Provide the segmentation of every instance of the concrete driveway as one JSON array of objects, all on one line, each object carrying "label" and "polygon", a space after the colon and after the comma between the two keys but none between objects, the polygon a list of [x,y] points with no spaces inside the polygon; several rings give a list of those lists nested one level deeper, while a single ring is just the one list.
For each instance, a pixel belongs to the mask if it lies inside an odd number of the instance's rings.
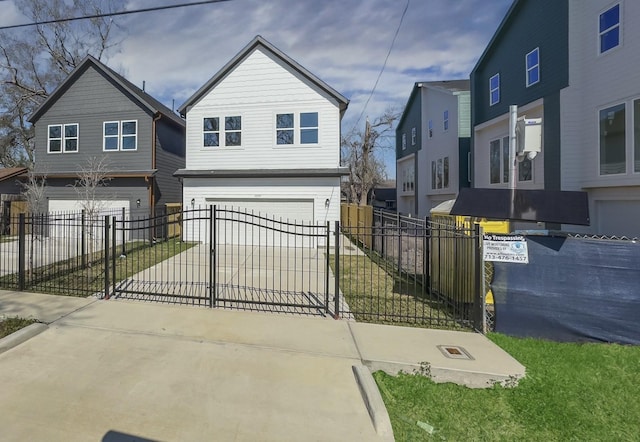
[{"label": "concrete driveway", "polygon": [[330,440],[381,440],[375,431],[352,371],[353,365],[362,365],[356,346],[349,336],[347,323],[306,317],[302,318],[266,314],[235,312],[120,301],[96,301],[52,323],[43,333],[0,355],[0,384],[3,390],[0,405],[0,427],[3,441],[137,441],[152,440],[175,441],[234,440],[243,441]]},{"label": "concrete driveway", "polygon": [[[218,245],[215,269],[216,306],[237,309],[292,313],[323,316],[333,316],[334,310],[335,279],[333,274],[326,264],[326,249],[260,246],[228,245]],[[136,274],[119,284],[120,291],[117,296],[121,298],[205,306],[209,305],[209,277],[211,256],[209,244],[200,244]],[[351,317],[343,296],[339,294],[342,316]],[[328,298],[328,307],[325,311],[325,302]]]}]

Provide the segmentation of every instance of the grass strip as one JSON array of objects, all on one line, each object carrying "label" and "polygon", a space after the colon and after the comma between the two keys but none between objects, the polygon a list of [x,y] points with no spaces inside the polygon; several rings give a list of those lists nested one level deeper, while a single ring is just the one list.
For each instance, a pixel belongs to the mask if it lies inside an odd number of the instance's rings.
[{"label": "grass strip", "polygon": [[21,329],[39,321],[32,319],[28,319],[16,317],[8,317],[6,318],[0,318],[0,339],[5,337]]},{"label": "grass strip", "polygon": [[[374,373],[374,378],[383,392],[382,396],[389,413],[397,441],[431,440],[468,441],[531,441],[535,440],[554,441],[630,441],[637,440],[640,429],[637,418],[640,414],[640,367],[640,347],[624,346],[612,344],[592,344],[557,343],[534,339],[519,339],[491,333],[490,338],[527,367],[527,376],[514,388],[505,388],[497,385],[487,389],[471,389],[453,384],[436,384],[427,377],[405,374],[394,377],[381,372]],[[424,422],[435,428],[430,435],[414,423]]]}]

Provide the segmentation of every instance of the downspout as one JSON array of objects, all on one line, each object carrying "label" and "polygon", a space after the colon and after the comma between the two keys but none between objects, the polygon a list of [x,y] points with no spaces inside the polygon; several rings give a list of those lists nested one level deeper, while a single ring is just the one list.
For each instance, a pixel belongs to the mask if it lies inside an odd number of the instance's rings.
[{"label": "downspout", "polygon": [[[156,170],[156,153],[157,145],[156,141],[157,135],[157,130],[156,126],[157,122],[162,118],[162,114],[158,112],[154,117],[152,121],[152,161],[151,168]],[[151,177],[150,176],[149,196],[151,215],[152,217],[155,216],[155,191],[154,193],[155,176]]]}]

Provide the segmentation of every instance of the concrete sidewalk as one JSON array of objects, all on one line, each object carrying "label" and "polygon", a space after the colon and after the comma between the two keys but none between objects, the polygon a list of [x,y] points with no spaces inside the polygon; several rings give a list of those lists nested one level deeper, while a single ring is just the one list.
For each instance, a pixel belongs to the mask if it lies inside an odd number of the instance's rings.
[{"label": "concrete sidewalk", "polygon": [[[114,438],[119,434],[155,440],[382,440],[379,430],[377,434],[353,373],[355,367],[369,366],[372,370],[383,369],[391,373],[419,369],[422,362],[428,362],[437,381],[453,381],[476,387],[524,375],[524,367],[480,334],[396,327],[300,316],[223,310],[125,301],[101,301],[53,296],[48,302],[58,309],[47,331],[0,355],[0,377],[4,400],[0,402],[0,424],[4,440],[127,440]],[[44,295],[0,292],[0,314],[29,316],[38,311]]]}]

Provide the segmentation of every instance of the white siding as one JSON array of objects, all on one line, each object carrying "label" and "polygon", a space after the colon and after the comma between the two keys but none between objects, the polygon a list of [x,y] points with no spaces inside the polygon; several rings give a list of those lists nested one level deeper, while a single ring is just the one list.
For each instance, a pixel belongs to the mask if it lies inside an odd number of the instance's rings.
[{"label": "white siding", "polygon": [[[397,202],[397,211],[402,214],[416,216],[415,205],[415,197],[416,191],[415,187],[417,184],[415,173],[415,154],[412,154],[397,161],[396,168],[396,188]],[[413,189],[406,185],[413,180],[414,185]]]},{"label": "white siding", "polygon": [[[315,224],[326,225],[327,221],[332,224],[339,219],[340,205],[340,191],[338,178],[242,179],[230,179],[184,178],[184,199],[187,209],[191,208],[191,200],[194,208],[206,207],[212,204],[229,205],[244,208],[254,208],[256,214],[270,218],[283,216],[283,220],[293,223]],[[204,221],[200,227],[195,223],[185,223],[185,239],[194,238],[204,242],[207,238],[208,226]],[[292,219],[288,216],[295,213],[302,214],[303,219]],[[245,243],[245,238],[236,238],[233,242]],[[308,213],[313,214],[313,219],[309,219]],[[266,240],[272,240],[273,238],[262,237]],[[301,205],[296,210],[294,204]],[[306,247],[310,242],[304,242]]]},{"label": "white siding", "polygon": [[[473,147],[474,155],[474,187],[481,188],[509,188],[509,183],[494,184],[490,184],[490,141],[509,136],[509,115],[508,113],[475,127]],[[517,181],[517,189],[544,189],[544,141],[542,147],[542,152],[536,156],[532,162],[533,172],[533,181]],[[518,117],[526,116],[528,118],[543,118],[543,109],[542,100],[538,100],[534,102],[519,108]],[[544,130],[544,119],[543,121],[543,132]]]},{"label": "white siding", "polygon": [[[422,113],[422,123],[425,130],[422,147],[418,160],[419,194],[419,205],[418,216],[423,217],[428,216],[431,209],[444,201],[455,198],[459,190],[458,186],[459,180],[459,121],[458,96],[452,93],[431,88],[423,88]],[[432,161],[449,157],[449,188],[432,189]],[[443,114],[445,110],[449,110],[449,131],[443,131]],[[433,120],[433,138],[428,137],[428,120]]]},{"label": "white siding", "polygon": [[[243,61],[187,112],[187,148],[186,169],[289,169],[312,168],[335,168],[339,166],[340,156],[340,115],[338,105],[322,91],[304,79],[297,76],[280,62],[257,49]],[[301,112],[318,112],[319,126],[319,145],[296,145],[285,147],[276,145],[275,128],[275,115],[279,113],[296,113]],[[202,124],[205,117],[222,117],[236,115],[242,116],[242,147],[203,148]]]},{"label": "white siding", "polygon": [[[590,1],[570,0],[569,8],[569,87],[561,92],[562,162],[561,178],[563,190],[585,190],[589,192],[591,224],[590,228],[579,230],[594,233],[615,235],[632,234],[640,237],[640,229],[637,218],[628,214],[637,212],[640,189],[640,174],[632,171],[633,146],[633,116],[629,104],[640,95],[640,2],[629,0],[620,1],[622,14],[622,45],[604,54],[598,54],[598,19],[601,12],[615,4],[612,0],[596,0]],[[627,171],[624,175],[599,176],[599,109],[626,102]],[[566,226],[572,230],[578,230],[573,226]]]}]

